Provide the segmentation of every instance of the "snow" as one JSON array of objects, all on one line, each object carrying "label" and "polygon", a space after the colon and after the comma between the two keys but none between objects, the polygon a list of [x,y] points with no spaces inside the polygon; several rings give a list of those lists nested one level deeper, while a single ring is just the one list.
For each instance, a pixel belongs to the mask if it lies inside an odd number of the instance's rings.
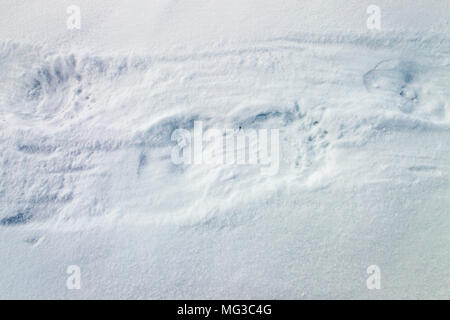
[{"label": "snow", "polygon": [[[368,1],[171,0],[137,1],[76,1],[81,10],[81,30],[67,30],[67,7],[76,3],[55,0],[21,1],[3,0],[0,5],[0,290],[0,298],[41,298],[236,299],[449,298],[450,242],[450,110],[448,86],[450,82],[449,1],[376,1],[381,10],[381,31],[366,29]],[[276,175],[261,175],[261,165],[209,164],[174,164],[170,157],[175,144],[171,136],[176,129],[193,130],[195,122],[201,122],[206,130],[280,130],[280,164]],[[82,283],[81,290],[67,290],[67,267],[80,266]],[[381,271],[381,290],[367,290],[367,267],[377,265]],[[205,145],[205,152],[211,152],[213,146]]]}]

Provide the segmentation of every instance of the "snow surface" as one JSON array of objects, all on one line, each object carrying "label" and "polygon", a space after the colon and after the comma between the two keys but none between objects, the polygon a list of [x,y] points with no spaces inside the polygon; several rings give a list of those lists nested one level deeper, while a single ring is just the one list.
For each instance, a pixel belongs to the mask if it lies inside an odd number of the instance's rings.
[{"label": "snow surface", "polygon": [[[366,29],[368,1],[232,0],[223,1],[191,0],[115,1],[1,0],[0,13],[0,298],[144,298],[148,299],[249,298],[279,299],[356,298],[370,299],[427,298],[450,299],[450,90],[450,1],[376,1],[381,10],[382,30]],[[174,145],[170,135],[178,128],[190,129],[194,121],[202,121],[207,128],[280,129],[280,168],[277,175],[264,177],[256,166],[174,165],[169,156]],[[67,7],[73,3],[81,7],[81,30],[66,29]],[[82,290],[66,289],[67,269],[71,264],[81,267]],[[381,290],[368,290],[366,269],[373,264],[381,269]]]}]

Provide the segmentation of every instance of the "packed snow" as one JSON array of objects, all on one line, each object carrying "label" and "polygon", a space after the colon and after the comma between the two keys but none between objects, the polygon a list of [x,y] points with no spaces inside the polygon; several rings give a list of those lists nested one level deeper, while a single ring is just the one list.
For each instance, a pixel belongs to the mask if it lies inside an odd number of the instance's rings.
[{"label": "packed snow", "polygon": [[[66,1],[46,0],[22,1],[2,0],[0,10],[0,299],[353,299],[450,298],[450,3],[446,1],[358,1],[242,0]],[[207,130],[239,132],[279,132],[279,159],[274,158],[276,148],[271,144],[273,172],[266,174],[261,163],[173,163],[177,129],[193,132],[199,123]],[[370,30],[366,24],[371,3],[380,7],[381,30]],[[80,7],[81,28],[67,28],[70,5]],[[79,267],[81,283],[74,291],[68,284],[70,266]],[[370,288],[368,267],[377,266],[381,287]],[[213,145],[205,143],[203,155],[213,152]]]}]

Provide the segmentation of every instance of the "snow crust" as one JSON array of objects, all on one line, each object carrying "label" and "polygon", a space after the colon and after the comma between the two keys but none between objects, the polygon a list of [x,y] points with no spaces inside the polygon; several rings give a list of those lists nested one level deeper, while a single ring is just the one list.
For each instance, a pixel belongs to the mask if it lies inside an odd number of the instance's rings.
[{"label": "snow crust", "polygon": [[[76,1],[82,12],[81,30],[66,30],[67,8],[73,2],[52,0],[26,1],[2,0],[0,10],[0,298],[51,298],[226,299],[449,298],[450,276],[450,101],[449,1],[377,1],[382,13],[382,31],[367,30],[367,1],[234,1]],[[179,128],[190,129],[196,120],[208,128],[241,130],[280,129],[280,164],[278,174],[265,177],[255,165],[176,165],[171,161],[172,133]],[[66,289],[67,266],[78,265],[82,272],[82,290]],[[381,270],[382,290],[368,290],[366,268],[376,264]]]}]

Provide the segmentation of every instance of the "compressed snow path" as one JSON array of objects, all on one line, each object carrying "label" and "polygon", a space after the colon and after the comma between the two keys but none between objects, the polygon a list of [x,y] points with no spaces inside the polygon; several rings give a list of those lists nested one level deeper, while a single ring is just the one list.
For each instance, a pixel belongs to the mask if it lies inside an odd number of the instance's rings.
[{"label": "compressed snow path", "polygon": [[[259,1],[155,1],[145,5],[140,2],[79,1],[83,16],[81,31],[70,31],[65,28],[67,2],[46,0],[29,3],[5,0],[1,5],[0,42],[0,298],[278,298],[449,298],[450,276],[450,106],[449,102],[450,56],[448,1],[381,3],[384,30],[377,32],[365,30],[366,6],[356,1],[281,2]],[[208,128],[257,129],[280,129],[280,169],[276,176],[264,176],[255,166],[175,165],[171,160],[171,133],[178,128],[189,129],[199,120]],[[67,266],[78,265],[82,272],[82,290],[66,290]],[[380,266],[382,290],[368,290],[366,268],[371,265]]]}]

